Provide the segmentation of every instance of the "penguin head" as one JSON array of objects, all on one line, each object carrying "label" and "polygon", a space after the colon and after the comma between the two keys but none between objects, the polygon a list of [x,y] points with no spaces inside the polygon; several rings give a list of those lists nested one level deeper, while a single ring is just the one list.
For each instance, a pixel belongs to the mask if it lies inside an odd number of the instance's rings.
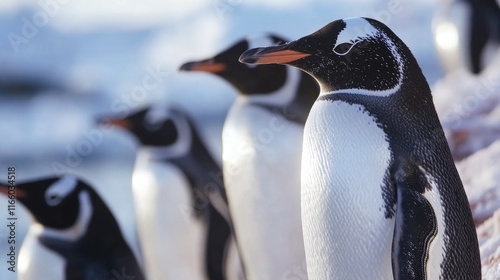
[{"label": "penguin head", "polygon": [[180,68],[181,71],[202,71],[214,74],[224,79],[237,89],[239,93],[244,95],[259,94],[270,94],[278,90],[286,83],[287,75],[287,71],[285,66],[277,65],[255,66],[257,65],[245,65],[238,62],[238,58],[242,53],[250,48],[264,45],[268,46],[282,44],[285,40],[275,35],[267,34],[261,36],[251,37],[243,39],[211,58],[203,60],[185,63]]},{"label": "penguin head", "polygon": [[191,133],[190,121],[185,113],[179,110],[148,106],[122,118],[104,118],[99,120],[100,123],[125,129],[134,135],[143,146],[162,147],[172,147],[179,144],[183,144],[190,145]]},{"label": "penguin head", "polygon": [[254,64],[286,64],[294,66],[310,74],[319,82],[322,92],[326,92],[349,89],[354,89],[371,92],[375,94],[396,88],[400,85],[404,74],[404,69],[407,59],[414,59],[409,50],[395,34],[385,25],[375,20],[367,18],[348,18],[333,21],[314,33],[294,41],[279,46],[251,49],[241,55],[240,62]]},{"label": "penguin head", "polygon": [[92,208],[91,192],[88,185],[73,176],[67,175],[60,177],[56,177],[43,179],[17,184],[14,190],[6,185],[0,184],[0,192],[5,194],[10,199],[16,199],[24,205],[32,215],[35,221],[45,227],[60,230],[70,228],[76,224],[78,220],[85,216],[84,219],[90,219]]}]

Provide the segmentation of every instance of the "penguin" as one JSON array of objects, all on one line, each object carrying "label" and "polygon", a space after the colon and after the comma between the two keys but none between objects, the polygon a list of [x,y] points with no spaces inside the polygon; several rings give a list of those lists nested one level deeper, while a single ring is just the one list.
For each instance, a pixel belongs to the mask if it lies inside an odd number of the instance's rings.
[{"label": "penguin", "polygon": [[368,18],[347,18],[333,21],[312,34],[280,46],[258,48],[245,51],[240,58],[242,63],[261,64],[274,63],[290,65],[306,71],[318,81],[321,91],[311,110],[305,126],[301,176],[302,217],[308,274],[310,279],[482,279],[477,237],[469,204],[434,107],[430,89],[416,60],[406,45],[384,23]]},{"label": "penguin", "polygon": [[[72,280],[78,279],[87,280],[111,279],[127,277],[139,280],[145,279],[138,262],[123,236],[117,221],[106,204],[92,187],[82,180],[72,175],[65,175],[60,177],[43,178],[18,184],[15,187],[16,199],[26,207],[32,215],[34,222],[30,227],[30,232],[35,232],[36,241],[59,256],[64,264],[64,268],[57,272],[57,277],[50,278]],[[5,184],[0,184],[0,192],[10,196],[10,188]],[[44,271],[36,271],[31,274],[38,275],[38,279],[44,275]],[[46,265],[45,270],[50,270],[58,264]],[[29,253],[22,249],[20,253]]]},{"label": "penguin", "polygon": [[232,243],[231,222],[225,194],[223,180],[219,176],[221,169],[207,149],[188,114],[176,108],[169,109],[149,106],[132,113],[124,118],[102,119],[101,123],[125,129],[137,139],[140,145],[133,172],[132,185],[141,246],[149,279],[199,279],[220,280],[227,279],[226,274],[230,260],[228,254]]},{"label": "penguin", "polygon": [[441,61],[443,65],[448,72],[459,69],[464,69],[474,74],[478,74],[487,66],[498,51],[500,44],[500,8],[499,3],[495,0],[441,0],[434,17],[432,27],[435,46]]},{"label": "penguin", "polygon": [[[296,276],[302,279],[307,278],[304,267],[305,259],[300,211],[300,173],[302,138],[304,124],[310,109],[319,93],[319,87],[315,80],[307,74],[295,68],[278,65],[258,66],[244,65],[238,62],[239,55],[244,51],[259,44],[276,45],[286,41],[282,38],[269,33],[240,40],[225,50],[209,59],[186,63],[179,68],[184,71],[202,71],[214,74],[231,84],[237,91],[237,98],[229,111],[224,124],[222,136],[223,162],[223,171],[228,199],[238,243],[245,268],[247,280],[266,280],[285,279]],[[293,269],[299,268],[299,276]]]}]

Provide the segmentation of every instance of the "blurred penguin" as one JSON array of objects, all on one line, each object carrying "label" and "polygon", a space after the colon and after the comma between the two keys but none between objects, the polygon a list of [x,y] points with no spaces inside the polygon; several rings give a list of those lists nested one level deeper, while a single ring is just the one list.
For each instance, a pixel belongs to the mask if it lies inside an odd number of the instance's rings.
[{"label": "blurred penguin", "polygon": [[463,69],[470,71],[472,73],[477,74],[483,70],[497,53],[500,43],[500,10],[499,3],[495,0],[442,0],[433,21],[433,35],[438,54],[444,67],[447,72]]},{"label": "blurred penguin", "polygon": [[[19,260],[20,269],[18,279],[23,280],[40,279],[63,280],[101,280],[126,277],[141,280],[145,279],[137,261],[132,251],[126,242],[116,219],[106,204],[90,185],[72,175],[65,175],[61,177],[44,178],[19,184],[14,188],[4,183],[0,184],[0,193],[4,193],[10,199],[16,199],[28,209],[34,220],[22,245]],[[48,248],[55,256],[48,255],[40,247]]]},{"label": "blurred penguin", "polygon": [[204,279],[214,280],[233,279],[228,276],[230,270],[237,266],[241,267],[237,253],[232,239],[230,218],[222,180],[216,175],[220,173],[220,168],[208,150],[189,116],[181,110],[155,107],[147,107],[123,118],[105,119],[100,121],[106,124],[126,129],[139,141],[140,145],[134,169],[132,182],[139,236],[148,278],[152,280],[175,279],[189,279],[193,280]]},{"label": "blurred penguin", "polygon": [[300,207],[300,178],[303,128],[311,107],[319,93],[319,86],[311,76],[292,67],[280,65],[267,65],[263,66],[245,65],[238,62],[239,56],[249,48],[261,45],[274,45],[286,42],[283,38],[269,34],[265,35],[242,39],[212,58],[186,63],[180,67],[184,71],[203,71],[219,76],[232,85],[238,92],[237,98],[230,110],[225,121],[223,131],[223,169],[229,203],[234,222],[238,243],[248,279],[253,280],[266,280],[287,279],[298,273],[291,271],[298,268],[301,279],[307,278],[306,273]]}]

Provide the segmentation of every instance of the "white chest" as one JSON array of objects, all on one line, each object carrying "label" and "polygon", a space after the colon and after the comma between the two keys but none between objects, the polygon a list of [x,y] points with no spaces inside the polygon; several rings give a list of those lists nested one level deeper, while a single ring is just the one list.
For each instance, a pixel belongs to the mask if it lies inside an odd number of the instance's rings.
[{"label": "white chest", "polygon": [[270,280],[279,279],[294,267],[301,267],[305,259],[303,247],[300,214],[300,168],[303,127],[288,121],[278,115],[254,105],[243,102],[234,104],[224,124],[223,139],[223,167],[225,184],[232,216],[248,279]]},{"label": "white chest", "polygon": [[170,164],[160,161],[154,161],[146,154],[140,154],[136,162],[133,175],[133,190],[138,231],[142,249],[145,269],[148,279],[171,279],[175,278],[184,279],[204,279],[203,264],[205,229],[201,221],[194,216],[194,207],[190,185],[181,170]]},{"label": "white chest", "polygon": [[19,260],[18,279],[21,280],[50,279],[58,280],[59,279],[64,279],[66,261],[62,256],[47,248],[38,241],[38,237],[40,233],[40,229],[31,226],[22,244],[19,255]]},{"label": "white chest", "polygon": [[391,155],[384,131],[378,127],[373,117],[368,114],[361,105],[353,105],[339,101],[317,101],[313,107],[305,126],[302,165],[302,215],[308,271],[311,279],[392,279],[391,264],[391,248],[394,225],[394,220],[385,218],[385,204],[382,194],[383,181],[386,174]]}]

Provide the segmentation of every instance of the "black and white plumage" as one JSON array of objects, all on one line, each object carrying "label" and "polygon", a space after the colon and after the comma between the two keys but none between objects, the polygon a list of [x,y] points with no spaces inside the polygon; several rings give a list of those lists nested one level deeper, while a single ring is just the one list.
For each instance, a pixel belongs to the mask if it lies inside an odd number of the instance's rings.
[{"label": "black and white plumage", "polygon": [[405,44],[385,25],[375,20],[366,18],[351,18],[334,21],[314,33],[281,46],[253,49],[242,54],[240,61],[247,63],[282,63],[300,68],[315,77],[320,84],[321,92],[311,111],[305,126],[302,165],[302,213],[307,264],[310,279],[482,279],[477,238],[469,204],[433,105],[430,89],[417,62]]},{"label": "black and white plumage", "polygon": [[[46,178],[23,183],[16,185],[17,200],[23,204],[31,213],[35,223],[30,228],[30,232],[36,237],[36,241],[57,254],[61,258],[61,264],[51,263],[46,263],[42,266],[32,264],[32,268],[43,267],[40,271],[26,272],[19,279],[39,279],[50,276],[53,280],[60,279],[72,280],[76,279],[89,280],[112,279],[113,277],[128,276],[138,280],[145,279],[134,255],[124,238],[117,222],[111,211],[90,185],[72,175],[65,175],[61,177]],[[23,246],[34,246],[33,242],[23,242],[22,253],[30,254],[29,249]],[[7,193],[7,186],[0,186],[0,192]],[[45,260],[31,256],[32,261],[43,262]],[[59,271],[56,269],[65,267]]]},{"label": "black and white plumage", "polygon": [[[238,258],[237,255],[228,256],[230,248],[234,243],[231,232],[231,222],[219,166],[209,152],[193,122],[187,114],[181,110],[151,107],[147,107],[120,119],[103,119],[102,122],[126,129],[139,140],[140,145],[133,173],[133,191],[142,250],[149,279],[204,279],[217,280],[228,279],[225,275],[231,258]],[[240,265],[237,260],[233,265]]]},{"label": "black and white plumage", "polygon": [[258,66],[244,65],[238,62],[239,55],[247,49],[260,44],[275,45],[286,41],[277,36],[267,34],[244,39],[209,59],[184,64],[180,69],[187,71],[205,71],[221,77],[237,89],[238,95],[225,120],[223,131],[223,169],[229,203],[248,280],[271,280],[287,278],[294,267],[302,267],[305,260],[300,212],[300,166],[303,126],[311,107],[320,92],[317,83],[308,75],[292,67],[277,65]]},{"label": "black and white plumage", "polygon": [[492,59],[498,52],[500,45],[500,6],[498,1],[494,0],[441,0],[433,20],[433,31],[434,41],[438,54],[445,69],[450,72],[459,69],[464,69],[476,74],[480,72],[490,63]]}]

